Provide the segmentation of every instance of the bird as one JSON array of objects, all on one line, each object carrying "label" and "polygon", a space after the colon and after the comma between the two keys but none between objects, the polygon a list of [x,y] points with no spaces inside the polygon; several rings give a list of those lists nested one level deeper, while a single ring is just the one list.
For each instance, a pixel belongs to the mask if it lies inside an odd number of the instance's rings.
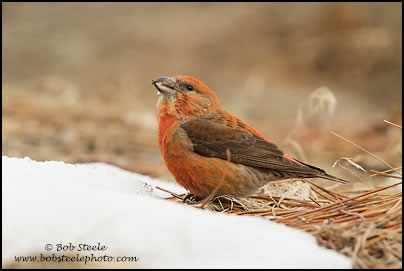
[{"label": "bird", "polygon": [[280,148],[251,126],[237,117],[223,109],[217,96],[208,86],[194,77],[180,75],[169,77],[165,76],[152,80],[152,84],[157,90],[158,98],[157,102],[158,144],[162,156],[168,169],[178,183],[190,192],[187,196],[196,199],[204,199],[214,192],[216,196],[247,197],[257,192],[264,185],[272,181],[294,178],[320,178],[342,183],[348,183],[347,181],[329,174],[324,170],[293,158],[283,152]]}]

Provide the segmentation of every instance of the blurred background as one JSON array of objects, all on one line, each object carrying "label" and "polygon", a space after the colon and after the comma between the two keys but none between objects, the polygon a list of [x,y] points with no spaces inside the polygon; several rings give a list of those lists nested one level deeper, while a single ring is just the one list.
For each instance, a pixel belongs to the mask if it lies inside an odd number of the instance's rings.
[{"label": "blurred background", "polygon": [[349,157],[367,169],[386,170],[384,165],[329,132],[334,131],[377,155],[394,166],[401,166],[401,129],[385,123],[386,120],[402,125],[402,3],[2,3],[2,154],[12,157],[29,157],[35,160],[59,160],[71,163],[102,161],[141,173],[169,180],[173,179],[165,167],[157,145],[157,123],[155,115],[156,91],[151,84],[151,80],[161,76],[190,75],[200,79],[216,92],[224,108],[253,126],[292,156],[324,168],[331,173],[350,179],[357,178],[340,167],[332,168],[333,163],[340,157]]}]

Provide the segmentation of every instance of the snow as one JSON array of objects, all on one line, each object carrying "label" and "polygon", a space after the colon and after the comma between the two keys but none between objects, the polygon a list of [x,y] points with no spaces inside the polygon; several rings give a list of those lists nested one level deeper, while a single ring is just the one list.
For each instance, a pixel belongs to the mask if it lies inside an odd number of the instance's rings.
[{"label": "snow", "polygon": [[3,264],[15,261],[14,257],[46,253],[45,244],[52,244],[55,248],[47,253],[55,253],[56,244],[77,246],[72,251],[75,256],[79,244],[97,245],[99,243],[108,247],[105,251],[79,252],[84,255],[136,256],[140,265],[147,268],[351,268],[351,260],[335,251],[318,246],[314,237],[304,232],[257,217],[240,216],[218,213],[164,200],[167,194],[154,188],[159,186],[180,194],[185,190],[178,185],[129,172],[104,163],[74,165],[56,161],[42,162],[33,161],[28,158],[21,159],[2,156],[2,163],[2,219],[2,256]]}]

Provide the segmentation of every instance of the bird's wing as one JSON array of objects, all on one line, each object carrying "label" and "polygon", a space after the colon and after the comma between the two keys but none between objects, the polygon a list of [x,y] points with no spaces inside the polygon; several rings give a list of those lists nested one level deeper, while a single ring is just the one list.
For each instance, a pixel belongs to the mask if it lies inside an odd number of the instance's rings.
[{"label": "bird's wing", "polygon": [[274,144],[248,131],[230,127],[212,121],[207,119],[197,119],[184,122],[181,127],[186,133],[193,145],[193,150],[200,155],[210,157],[215,157],[227,160],[228,158],[232,162],[260,168],[284,171],[292,173],[303,174],[304,176],[317,175],[325,173],[322,169],[299,163],[284,156],[284,153]]}]

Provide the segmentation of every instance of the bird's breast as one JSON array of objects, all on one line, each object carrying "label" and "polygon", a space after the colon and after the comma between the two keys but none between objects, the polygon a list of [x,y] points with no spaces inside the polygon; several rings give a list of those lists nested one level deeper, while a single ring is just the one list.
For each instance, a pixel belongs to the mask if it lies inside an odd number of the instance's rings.
[{"label": "bird's breast", "polygon": [[175,163],[174,159],[183,159],[187,152],[192,151],[192,144],[185,132],[180,126],[181,121],[175,118],[167,118],[159,121],[159,130],[158,137],[160,150],[163,157],[168,167],[171,166],[168,164]]}]

